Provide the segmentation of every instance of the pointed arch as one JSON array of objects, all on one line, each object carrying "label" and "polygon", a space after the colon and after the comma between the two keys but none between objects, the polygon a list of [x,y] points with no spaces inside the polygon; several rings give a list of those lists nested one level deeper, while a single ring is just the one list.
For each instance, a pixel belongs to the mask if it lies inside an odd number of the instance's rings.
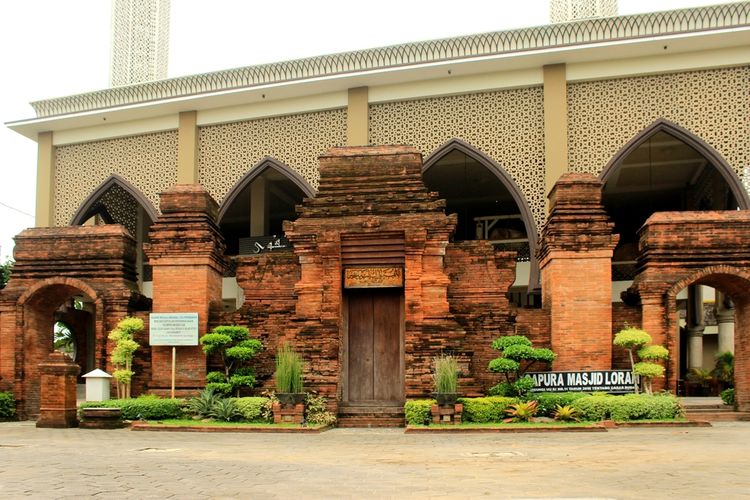
[{"label": "pointed arch", "polygon": [[684,128],[664,118],[659,118],[640,132],[619,150],[610,160],[598,176],[604,185],[625,159],[651,137],[659,132],[667,133],[691,147],[709,161],[718,171],[729,187],[740,208],[744,210],[750,209],[750,198],[734,169],[729,165],[722,155],[702,139]]},{"label": "pointed arch", "polygon": [[306,197],[313,198],[316,194],[316,190],[296,171],[287,165],[270,156],[266,156],[256,163],[242,178],[237,181],[224,198],[219,209],[218,220],[220,223],[229,208],[242,191],[255,179],[269,169],[272,169],[283,175],[296,185],[304,194]]},{"label": "pointed arch", "polygon": [[423,165],[422,176],[430,169],[450,153],[454,151],[459,151],[483,166],[493,174],[508,191],[520,212],[529,242],[530,252],[530,263],[529,292],[539,288],[539,272],[536,254],[538,233],[535,220],[524,195],[521,190],[505,169],[493,159],[477,148],[458,138],[453,138],[442,145],[429,156]]},{"label": "pointed arch", "polygon": [[116,185],[123,189],[137,201],[153,222],[158,218],[158,213],[149,199],[139,190],[118,174],[111,174],[108,178],[97,187],[83,202],[73,216],[69,225],[81,225],[93,215],[92,210],[101,197],[113,186]]}]

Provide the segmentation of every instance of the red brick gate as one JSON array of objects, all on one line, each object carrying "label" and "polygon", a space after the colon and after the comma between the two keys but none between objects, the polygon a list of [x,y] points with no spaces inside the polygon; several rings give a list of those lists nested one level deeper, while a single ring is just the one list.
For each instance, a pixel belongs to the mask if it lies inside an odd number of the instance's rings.
[{"label": "red brick gate", "polygon": [[[12,390],[18,402],[18,413],[21,418],[35,417],[44,401],[40,401],[40,379],[39,364],[47,360],[53,349],[53,330],[56,310],[74,297],[78,297],[92,309],[94,328],[93,345],[87,345],[85,351],[93,353],[93,366],[107,370],[109,349],[107,335],[123,317],[140,313],[150,307],[150,301],[138,293],[135,272],[136,249],[134,240],[121,225],[27,229],[18,235],[14,252],[15,260],[12,279],[0,295],[0,390]],[[142,352],[134,370],[139,375],[134,382],[135,393],[143,389],[150,365],[148,353]],[[144,338],[135,339],[144,345],[148,334],[144,333]]]},{"label": "red brick gate", "polygon": [[698,284],[710,286],[730,296],[735,305],[735,397],[741,411],[750,410],[750,267],[750,211],[736,211],[686,212],[665,212],[653,214],[639,232],[639,272],[629,292],[639,295],[642,308],[642,327],[652,335],[654,343],[664,344],[672,354],[667,369],[667,389],[676,390],[679,356],[679,325],[677,321],[677,294],[689,285]]}]

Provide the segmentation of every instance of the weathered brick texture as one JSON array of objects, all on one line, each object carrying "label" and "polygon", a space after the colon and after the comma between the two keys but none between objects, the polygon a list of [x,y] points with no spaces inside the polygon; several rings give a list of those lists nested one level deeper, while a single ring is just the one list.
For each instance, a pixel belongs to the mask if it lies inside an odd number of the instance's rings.
[{"label": "weathered brick texture", "polygon": [[562,176],[550,193],[551,211],[549,219],[542,232],[542,241],[539,252],[542,281],[543,305],[550,315],[551,347],[557,355],[554,370],[607,369],[611,368],[611,256],[619,236],[612,234],[613,225],[609,220],[601,201],[601,182],[591,175],[570,173]]},{"label": "weathered brick texture", "polygon": [[[108,361],[112,346],[107,341],[108,334],[122,318],[150,309],[150,300],[138,293],[135,271],[136,243],[126,229],[118,225],[88,227],[77,226],[69,227],[28,229],[17,235],[14,256],[16,262],[11,280],[6,288],[0,292],[0,389],[13,391],[18,401],[18,412],[21,419],[38,416],[41,403],[39,364],[46,361],[53,349],[53,324],[61,306],[76,296],[82,296],[89,310],[74,312],[78,317],[72,326],[76,329],[81,354],[93,353],[94,367],[112,372]],[[80,343],[81,323],[89,323],[93,331],[93,342]],[[134,388],[136,392],[142,387],[149,373],[136,370]],[[148,350],[144,349],[139,355],[148,361]],[[79,354],[79,365],[83,369],[87,366]]]},{"label": "weathered brick texture", "polygon": [[676,295],[690,284],[701,284],[713,287],[730,296],[735,304],[735,395],[739,408],[744,411],[750,410],[750,351],[748,339],[750,335],[750,217],[750,211],[705,211],[701,212],[668,212],[656,213],[649,218],[639,232],[639,273],[629,291],[628,301],[640,303],[642,315],[641,326],[652,335],[654,343],[665,345],[672,355],[667,366],[666,387],[673,391],[676,387],[679,357],[679,346]]},{"label": "weathered brick texture", "polygon": [[47,360],[39,364],[39,368],[41,379],[41,405],[39,417],[36,423],[37,427],[65,428],[78,426],[76,393],[77,377],[81,368],[65,354],[58,352],[54,352],[48,355]]},{"label": "weathered brick texture", "polygon": [[[143,246],[153,270],[153,313],[197,312],[200,336],[209,330],[209,318],[221,309],[221,288],[225,265],[223,238],[216,223],[218,205],[200,185],[177,185],[160,195],[160,206],[162,214],[152,226],[149,234],[150,242]],[[199,346],[177,346],[177,360],[175,387],[181,389],[181,394],[193,392],[205,386],[206,358]],[[171,385],[171,371],[172,351],[171,347],[151,347],[152,366],[150,387],[153,392],[164,393]]]}]

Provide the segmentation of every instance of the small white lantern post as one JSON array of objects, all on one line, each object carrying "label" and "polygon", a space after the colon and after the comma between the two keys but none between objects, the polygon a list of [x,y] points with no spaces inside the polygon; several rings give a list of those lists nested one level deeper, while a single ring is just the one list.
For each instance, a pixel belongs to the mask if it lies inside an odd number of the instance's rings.
[{"label": "small white lantern post", "polygon": [[100,369],[96,369],[82,376],[86,379],[86,401],[105,401],[110,399],[110,380],[112,376]]}]

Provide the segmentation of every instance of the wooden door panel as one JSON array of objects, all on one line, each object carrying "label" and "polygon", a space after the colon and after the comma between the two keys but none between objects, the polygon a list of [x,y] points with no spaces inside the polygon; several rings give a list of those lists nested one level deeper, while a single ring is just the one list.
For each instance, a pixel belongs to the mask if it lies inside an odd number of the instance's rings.
[{"label": "wooden door panel", "polygon": [[403,387],[401,363],[401,292],[394,290],[358,290],[350,293],[348,297],[348,379],[347,383],[348,401],[353,402],[377,401],[384,402],[402,401],[403,397]]},{"label": "wooden door panel", "polygon": [[353,401],[370,400],[374,399],[373,373],[373,304],[372,297],[368,294],[357,293],[349,297],[349,398]]},{"label": "wooden door panel", "polygon": [[373,329],[374,351],[374,385],[375,399],[385,401],[397,401],[401,399],[400,354],[400,296],[394,292],[373,294],[373,305],[374,325]]}]

